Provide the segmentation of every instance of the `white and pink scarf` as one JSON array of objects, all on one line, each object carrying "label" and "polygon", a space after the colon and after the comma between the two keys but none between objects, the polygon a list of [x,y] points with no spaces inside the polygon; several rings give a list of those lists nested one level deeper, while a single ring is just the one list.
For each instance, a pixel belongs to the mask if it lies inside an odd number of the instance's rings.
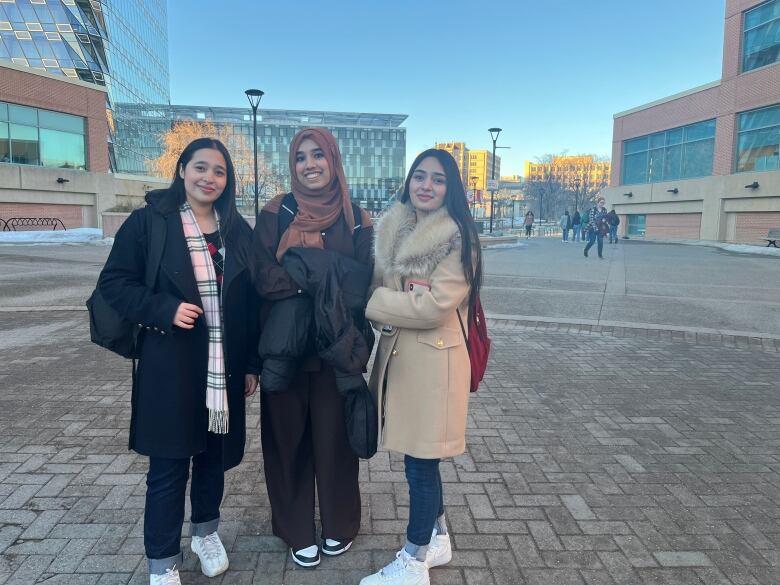
[{"label": "white and pink scarf", "polygon": [[[209,421],[208,430],[217,434],[227,434],[229,417],[225,364],[223,344],[222,310],[220,294],[212,259],[205,239],[198,225],[190,205],[186,202],[179,206],[184,234],[191,260],[208,330],[208,356],[206,405],[209,413]],[[215,215],[219,227],[219,218],[215,209]]]}]

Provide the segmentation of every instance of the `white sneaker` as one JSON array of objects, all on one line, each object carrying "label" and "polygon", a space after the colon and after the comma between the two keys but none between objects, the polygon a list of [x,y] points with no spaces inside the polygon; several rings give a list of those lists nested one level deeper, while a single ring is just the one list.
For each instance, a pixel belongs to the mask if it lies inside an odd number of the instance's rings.
[{"label": "white sneaker", "polygon": [[315,567],[320,564],[321,559],[320,558],[319,549],[317,545],[311,545],[309,547],[295,551],[291,547],[290,550],[291,556],[294,562],[300,566],[307,568]]},{"label": "white sneaker", "polygon": [[391,563],[375,574],[365,577],[360,581],[360,585],[430,585],[428,567],[426,563],[418,560],[403,549],[396,554],[396,559]]},{"label": "white sneaker", "polygon": [[446,564],[452,560],[452,551],[451,542],[449,534],[440,534],[434,529],[426,556],[426,563],[429,568],[432,568]]},{"label": "white sneaker", "polygon": [[199,557],[201,566],[202,573],[208,577],[214,577],[224,572],[228,569],[229,563],[225,549],[217,533],[218,532],[214,532],[204,537],[193,536],[191,540],[191,550]]},{"label": "white sneaker", "polygon": [[150,585],[181,585],[181,582],[178,571],[175,565],[174,567],[166,570],[165,574],[150,574]]}]

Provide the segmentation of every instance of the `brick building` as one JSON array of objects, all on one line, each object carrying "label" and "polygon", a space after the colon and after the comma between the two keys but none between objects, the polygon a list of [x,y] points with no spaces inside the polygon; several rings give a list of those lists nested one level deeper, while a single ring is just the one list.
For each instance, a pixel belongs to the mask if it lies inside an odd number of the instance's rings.
[{"label": "brick building", "polygon": [[0,219],[19,217],[55,217],[62,220],[66,227],[99,227],[101,212],[125,200],[139,203],[145,190],[158,185],[142,178],[125,178],[109,173],[108,125],[105,89],[94,84],[9,63],[1,62],[0,67]]},{"label": "brick building", "polygon": [[720,80],[614,115],[613,150],[610,187],[602,191],[608,202],[622,217],[621,232],[630,237],[719,240],[760,244],[768,229],[780,226],[780,38],[768,33],[780,27],[780,0],[726,0],[722,76]]}]

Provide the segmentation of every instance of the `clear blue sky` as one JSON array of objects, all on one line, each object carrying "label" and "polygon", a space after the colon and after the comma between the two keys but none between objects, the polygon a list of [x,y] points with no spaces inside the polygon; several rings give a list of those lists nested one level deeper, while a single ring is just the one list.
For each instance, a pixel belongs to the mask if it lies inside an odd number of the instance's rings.
[{"label": "clear blue sky", "polygon": [[502,151],[502,174],[521,174],[523,162],[547,153],[591,153],[610,156],[613,114],[720,78],[725,0],[471,0],[334,0],[330,2],[305,0],[169,0],[171,101],[179,105],[246,106],[245,89],[254,86],[266,92],[261,108],[407,113],[407,165],[416,153],[438,141],[465,140],[470,148],[490,148],[489,126],[504,128],[498,144],[512,147]]}]

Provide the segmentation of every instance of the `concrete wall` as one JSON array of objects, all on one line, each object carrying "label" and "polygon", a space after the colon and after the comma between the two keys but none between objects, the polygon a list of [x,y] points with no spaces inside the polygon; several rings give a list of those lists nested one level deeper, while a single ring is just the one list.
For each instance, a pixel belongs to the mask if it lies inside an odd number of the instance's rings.
[{"label": "concrete wall", "polygon": [[[120,205],[135,207],[141,206],[146,191],[167,186],[169,182],[154,178],[38,167],[22,165],[0,164],[0,218],[5,219],[12,217],[60,217],[67,227],[101,227],[101,214],[108,209]],[[66,183],[57,183],[58,178],[68,179]]]},{"label": "concrete wall", "polygon": [[[646,214],[648,230],[645,238],[674,239],[699,239],[761,244],[760,238],[771,228],[780,228],[780,220],[777,216],[780,211],[780,171],[745,173],[669,182],[611,187],[602,191],[610,208],[614,208],[620,215],[635,214]],[[661,224],[651,216],[669,214],[686,214],[701,213],[701,222],[698,236],[675,237],[661,229]],[[759,183],[758,189],[744,188],[755,181]],[[626,221],[621,221],[621,234],[625,233]],[[675,188],[679,191],[675,194],[668,191]],[[656,227],[655,233],[649,229],[651,225]],[[739,214],[746,214],[738,221]]]}]

